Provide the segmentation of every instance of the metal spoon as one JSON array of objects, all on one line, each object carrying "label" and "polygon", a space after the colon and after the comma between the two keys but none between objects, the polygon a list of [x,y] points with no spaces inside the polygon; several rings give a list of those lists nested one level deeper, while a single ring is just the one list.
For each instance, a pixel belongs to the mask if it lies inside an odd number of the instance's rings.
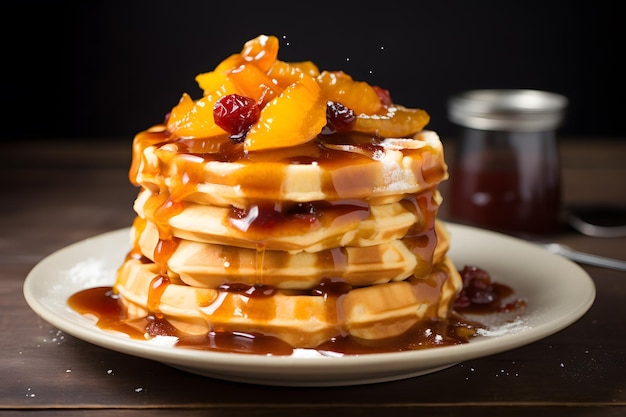
[{"label": "metal spoon", "polygon": [[591,254],[577,251],[565,245],[557,243],[550,243],[536,242],[550,252],[567,258],[576,262],[596,266],[610,268],[622,271],[626,271],[626,261]]},{"label": "metal spoon", "polygon": [[587,206],[576,206],[570,207],[566,214],[566,221],[575,229],[586,236],[607,238],[626,237],[626,207],[621,206],[601,205],[591,205]]}]

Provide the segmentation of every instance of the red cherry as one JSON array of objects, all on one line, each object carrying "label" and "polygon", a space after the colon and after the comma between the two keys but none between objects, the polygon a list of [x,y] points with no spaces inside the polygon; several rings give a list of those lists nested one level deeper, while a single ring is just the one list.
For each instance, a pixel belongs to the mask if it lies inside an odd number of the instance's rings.
[{"label": "red cherry", "polygon": [[332,101],[328,101],[327,105],[326,118],[327,124],[323,129],[322,134],[330,134],[338,132],[346,132],[352,129],[356,122],[357,117],[354,111],[348,107],[344,106],[342,103]]},{"label": "red cherry", "polygon": [[213,111],[215,123],[220,127],[230,134],[232,139],[238,142],[243,141],[244,138],[251,126],[259,120],[260,112],[260,108],[254,99],[236,94],[232,94],[221,97],[215,104]]}]

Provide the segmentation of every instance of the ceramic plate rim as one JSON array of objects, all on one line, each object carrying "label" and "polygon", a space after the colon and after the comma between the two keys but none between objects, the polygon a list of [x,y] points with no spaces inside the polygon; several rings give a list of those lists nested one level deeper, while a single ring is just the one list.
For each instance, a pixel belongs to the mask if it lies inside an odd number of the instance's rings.
[{"label": "ceramic plate rim", "polygon": [[[531,343],[553,334],[571,325],[586,313],[595,300],[595,286],[589,275],[578,265],[526,241],[494,232],[452,223],[445,223],[451,237],[450,256],[458,268],[471,262],[485,268],[499,281],[512,286],[518,295],[526,298],[530,295],[541,298],[548,294],[546,300],[528,300],[533,309],[521,318],[518,328],[480,337],[467,344],[415,351],[348,356],[339,358],[266,356],[190,350],[131,339],[108,333],[98,328],[93,321],[80,315],[67,306],[66,297],[80,289],[100,285],[113,285],[115,272],[130,247],[130,228],[119,229],[88,238],[65,247],[45,257],[27,275],[23,288],[24,297],[32,310],[47,322],[70,335],[99,346],[126,354],[156,361],[197,374],[233,381],[268,385],[297,386],[333,386],[365,384],[403,379],[433,372],[465,361],[498,353]],[[514,276],[519,273],[511,267],[524,265],[526,276],[530,275],[529,283]],[[510,258],[512,253],[522,254],[535,262],[524,262]],[[508,253],[508,257],[485,253],[487,249]],[[562,291],[566,291],[566,296],[556,297]],[[543,274],[551,278],[542,281]]]}]

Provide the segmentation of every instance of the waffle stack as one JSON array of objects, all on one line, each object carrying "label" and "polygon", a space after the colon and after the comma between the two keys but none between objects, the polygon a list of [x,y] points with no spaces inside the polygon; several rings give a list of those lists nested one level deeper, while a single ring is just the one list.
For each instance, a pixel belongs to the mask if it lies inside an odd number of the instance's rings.
[{"label": "waffle stack", "polygon": [[[383,136],[384,126],[371,133],[358,128],[330,135],[318,133],[295,144],[254,151],[224,132],[208,136],[177,132],[172,122],[155,126],[135,136],[130,181],[141,188],[133,206],[137,216],[132,228],[133,248],[120,269],[115,288],[125,306],[130,320],[156,316],[169,322],[179,335],[201,335],[213,332],[262,334],[275,337],[297,348],[312,348],[339,336],[365,341],[382,340],[401,335],[421,320],[448,318],[454,298],[462,287],[461,278],[447,256],[449,238],[436,216],[441,200],[437,185],[448,177],[441,141],[435,132],[421,129],[408,135]],[[396,108],[387,103],[382,114],[393,114]],[[376,117],[366,116],[368,122],[357,127],[375,123]]]}]

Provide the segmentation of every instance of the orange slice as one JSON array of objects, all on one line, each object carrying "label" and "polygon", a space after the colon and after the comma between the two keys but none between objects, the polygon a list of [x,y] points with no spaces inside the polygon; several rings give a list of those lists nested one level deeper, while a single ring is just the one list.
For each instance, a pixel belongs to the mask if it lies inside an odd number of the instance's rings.
[{"label": "orange slice", "polygon": [[373,115],[359,114],[352,130],[360,132],[374,134],[380,137],[396,138],[407,137],[412,135],[422,130],[430,122],[430,117],[428,113],[421,109],[414,109],[408,108],[398,105],[394,105],[388,108],[388,112],[383,115]]},{"label": "orange slice", "polygon": [[268,102],[281,93],[283,89],[279,87],[262,71],[254,65],[245,63],[229,72],[228,78],[232,83],[235,89],[242,95],[254,99],[262,109],[267,102]]},{"label": "orange slice", "polygon": [[289,86],[278,96],[271,101],[262,109],[259,120],[249,131],[244,142],[244,151],[255,151],[294,146],[305,143],[317,136],[326,124],[326,99],[315,79],[302,74],[301,79]]},{"label": "orange slice", "polygon": [[289,63],[277,60],[272,66],[267,73],[270,78],[276,82],[276,84],[284,89],[288,86],[298,81],[303,73],[312,77],[317,77],[320,73],[318,67],[311,61],[306,61],[294,63]]},{"label": "orange slice", "polygon": [[346,73],[339,71],[323,71],[316,79],[329,100],[338,102],[351,109],[357,114],[374,114],[380,111],[382,107],[380,100],[374,88],[365,82],[355,81]]},{"label": "orange slice", "polygon": [[264,35],[259,35],[259,36],[246,42],[240,53],[245,62],[253,63],[256,66],[263,72],[267,72],[277,59],[279,47],[279,41],[277,37]]},{"label": "orange slice", "polygon": [[186,92],[177,105],[172,110],[167,124],[167,128],[174,137],[181,138],[197,138],[217,136],[226,134],[225,131],[215,124],[213,113],[213,108],[217,99],[221,96],[212,94],[205,96],[194,102]]}]

